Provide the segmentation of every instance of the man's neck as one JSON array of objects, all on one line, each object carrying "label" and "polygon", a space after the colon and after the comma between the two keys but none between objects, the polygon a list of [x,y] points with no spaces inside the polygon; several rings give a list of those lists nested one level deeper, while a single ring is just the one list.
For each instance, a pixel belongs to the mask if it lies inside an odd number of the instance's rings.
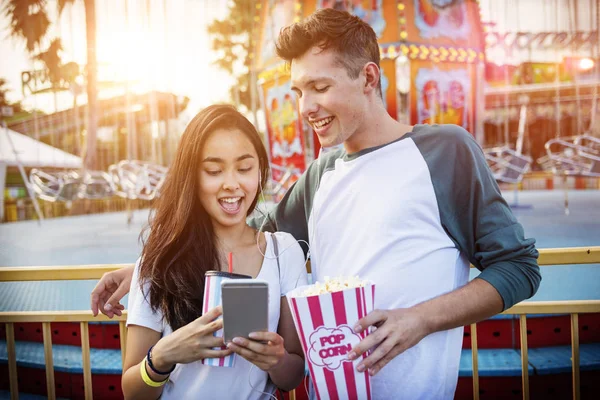
[{"label": "man's neck", "polygon": [[412,126],[400,123],[392,118],[382,104],[373,104],[367,112],[363,121],[358,131],[353,134],[344,144],[346,151],[350,154],[358,152],[362,150],[387,144],[393,142],[412,130]]}]

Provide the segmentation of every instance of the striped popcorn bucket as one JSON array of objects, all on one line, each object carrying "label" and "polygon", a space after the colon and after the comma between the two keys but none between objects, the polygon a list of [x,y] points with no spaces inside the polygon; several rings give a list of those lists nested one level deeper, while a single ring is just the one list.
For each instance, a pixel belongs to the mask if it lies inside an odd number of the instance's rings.
[{"label": "striped popcorn bucket", "polygon": [[299,287],[286,295],[293,318],[308,364],[309,372],[314,386],[317,399],[371,399],[371,388],[370,377],[367,371],[360,373],[356,370],[358,363],[367,356],[366,354],[353,361],[348,360],[348,352],[369,334],[366,330],[359,334],[353,331],[354,324],[374,309],[375,284],[370,284],[364,287],[352,288],[337,292],[305,297],[301,295],[308,286]]},{"label": "striped popcorn bucket", "polygon": [[[209,310],[222,304],[221,289],[221,282],[225,280],[234,279],[244,279],[251,278],[250,276],[230,273],[222,271],[207,271],[205,275],[205,286],[203,306],[203,314],[207,313]],[[202,360],[202,364],[217,367],[234,367],[236,353],[234,353],[225,357],[213,358],[206,358]],[[214,336],[219,337],[223,337],[223,331],[220,330],[214,333]],[[215,348],[215,350],[225,349],[227,347],[223,346],[219,348]]]}]

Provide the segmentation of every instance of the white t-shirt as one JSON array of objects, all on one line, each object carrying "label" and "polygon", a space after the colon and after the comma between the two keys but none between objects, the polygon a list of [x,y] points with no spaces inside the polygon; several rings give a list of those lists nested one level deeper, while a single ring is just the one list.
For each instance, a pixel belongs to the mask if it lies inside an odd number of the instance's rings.
[{"label": "white t-shirt", "polygon": [[[178,364],[170,376],[169,382],[165,385],[161,399],[205,398],[210,399],[261,399],[269,397],[258,391],[272,393],[275,387],[268,380],[268,374],[252,364],[238,355],[233,368],[206,366],[199,361],[187,364]],[[280,313],[281,296],[298,286],[307,285],[307,276],[303,251],[292,235],[281,231],[274,234],[265,233],[267,243],[264,261],[257,278],[269,282],[269,331],[277,332]],[[145,327],[161,333],[166,336],[172,333],[171,327],[164,321],[162,311],[153,312],[148,301],[144,295],[147,291],[149,285],[145,284],[143,294],[139,281],[139,259],[134,270],[128,303],[128,314],[127,325],[136,325]],[[277,264],[273,247],[272,235],[276,235],[279,253],[280,271]]]},{"label": "white t-shirt", "polygon": [[[470,262],[482,270],[478,278],[492,284],[503,298],[505,308],[533,295],[539,285],[540,277],[534,240],[525,238],[522,226],[517,222],[502,196],[485,160],[483,152],[472,136],[461,127],[449,125],[418,125],[399,140],[349,155],[342,150],[321,155],[268,214],[266,222],[260,218],[250,221],[251,226],[263,226],[267,230],[282,230],[310,243],[312,278],[321,281],[327,276],[358,276],[376,283],[375,309],[406,308],[455,290],[468,282]],[[405,399],[410,400],[453,399],[458,378],[463,332],[462,327],[428,335],[416,345],[397,356],[371,379],[372,399]]]}]

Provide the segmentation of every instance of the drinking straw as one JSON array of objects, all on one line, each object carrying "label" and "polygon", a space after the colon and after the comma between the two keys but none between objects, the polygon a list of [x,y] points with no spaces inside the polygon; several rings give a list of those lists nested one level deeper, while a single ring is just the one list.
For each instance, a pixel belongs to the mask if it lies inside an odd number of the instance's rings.
[{"label": "drinking straw", "polygon": [[229,252],[228,257],[228,272],[231,273],[233,272],[233,256],[232,252]]}]

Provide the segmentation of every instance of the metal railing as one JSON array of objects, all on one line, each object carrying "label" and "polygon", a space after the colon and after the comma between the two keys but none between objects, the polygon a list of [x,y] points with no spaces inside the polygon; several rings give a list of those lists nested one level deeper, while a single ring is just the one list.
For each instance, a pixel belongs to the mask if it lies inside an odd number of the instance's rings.
[{"label": "metal railing", "polygon": [[[14,323],[42,323],[47,395],[48,399],[52,400],[56,399],[54,372],[52,353],[51,322],[79,322],[80,326],[84,388],[85,399],[93,399],[89,336],[89,322],[114,321],[119,321],[119,331],[122,365],[125,359],[127,329],[126,324],[127,313],[125,312],[120,316],[114,316],[113,320],[101,314],[94,318],[90,310],[83,310],[79,311],[40,311],[0,312],[0,323],[6,323],[6,335],[10,391],[12,400],[18,399],[18,387],[14,327]],[[45,267],[0,267],[0,282],[32,281],[73,280],[99,279],[104,273],[134,264],[116,264],[110,265],[55,266]]]},{"label": "metal railing", "polygon": [[[523,399],[529,400],[529,371],[527,337],[527,314],[570,314],[571,318],[572,375],[573,389],[573,399],[580,400],[579,363],[579,340],[578,315],[585,313],[600,313],[600,300],[577,300],[573,301],[524,301],[503,312],[502,314],[519,315],[520,327],[522,386]],[[600,263],[600,246],[592,247],[541,249],[538,264],[542,266],[552,266],[582,264],[595,264]],[[478,348],[477,343],[477,324],[471,324],[471,339],[473,374],[473,399],[479,400]]]},{"label": "metal railing", "polygon": [[[0,323],[6,323],[6,335],[11,399],[18,399],[17,366],[14,329],[14,323],[42,323],[43,338],[46,372],[47,396],[51,400],[55,399],[54,371],[52,355],[51,322],[80,322],[84,385],[85,399],[93,399],[88,322],[111,321],[119,321],[122,362],[124,362],[127,330],[125,323],[127,314],[126,310],[121,317],[115,316],[112,320],[102,314],[95,318],[89,310],[80,311],[50,311],[0,312]],[[522,376],[522,391],[524,399],[529,399],[529,382],[526,314],[571,314],[571,328],[573,399],[580,399],[579,368],[579,348],[578,317],[581,313],[600,313],[600,300],[582,300],[580,301],[547,301],[539,302],[529,301],[520,303],[507,310],[503,314],[519,315],[520,325]],[[119,265],[94,265],[43,267],[0,267],[0,282],[21,281],[72,280],[99,279],[103,273],[133,264],[121,264]],[[591,247],[540,249],[539,266],[583,264],[600,264],[600,246]],[[479,385],[477,335],[477,324],[471,324],[471,336],[473,371],[473,399],[479,399]],[[296,399],[293,390],[290,394],[290,400]]]},{"label": "metal railing", "polygon": [[85,399],[93,399],[92,390],[92,380],[89,337],[89,322],[108,321],[119,321],[120,341],[122,363],[124,362],[126,343],[126,312],[121,317],[115,316],[112,320],[102,314],[95,318],[90,311],[30,311],[26,312],[0,312],[0,323],[6,323],[6,333],[10,389],[11,399],[18,399],[18,387],[14,327],[15,323],[33,322],[42,323],[42,327],[47,391],[47,399],[56,400],[53,359],[52,354],[51,322],[79,322],[80,326]]}]

